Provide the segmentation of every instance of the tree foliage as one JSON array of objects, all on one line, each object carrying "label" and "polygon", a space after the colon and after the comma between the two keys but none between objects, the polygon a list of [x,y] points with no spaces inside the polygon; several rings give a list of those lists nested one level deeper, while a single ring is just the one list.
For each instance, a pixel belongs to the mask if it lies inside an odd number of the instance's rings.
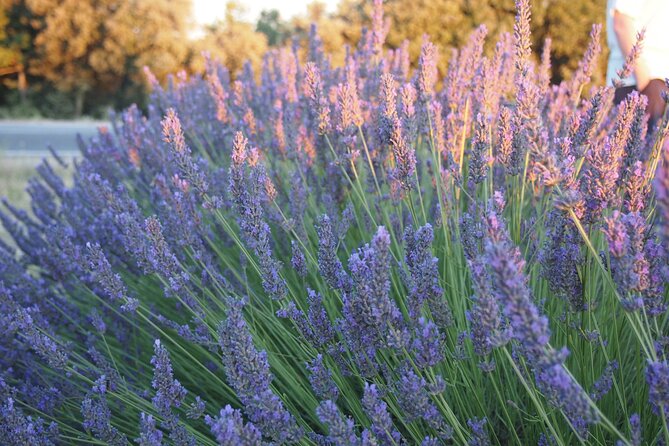
[{"label": "tree foliage", "polygon": [[[133,102],[142,103],[145,97],[145,86],[142,67],[147,66],[160,82],[170,74],[184,69],[189,72],[202,72],[205,67],[205,53],[226,65],[233,77],[239,72],[247,58],[257,70],[262,62],[262,56],[268,48],[291,45],[294,39],[305,41],[316,25],[325,50],[335,67],[343,64],[347,46],[354,47],[361,38],[361,27],[371,25],[372,0],[342,0],[336,12],[328,13],[325,4],[317,1],[308,5],[303,15],[285,21],[276,10],[263,11],[255,24],[240,20],[241,3],[229,2],[225,18],[203,28],[201,34],[194,34],[190,0],[0,0],[0,103],[7,103],[13,90],[20,89],[22,103],[27,97],[44,98],[48,96],[70,100],[67,109],[79,114],[107,106],[122,108]],[[485,49],[489,54],[498,34],[511,31],[514,18],[514,0],[385,0],[386,17],[390,24],[386,45],[387,50],[397,48],[407,42],[412,65],[417,63],[423,34],[429,34],[441,54],[439,65],[440,78],[445,75],[452,48],[461,47],[472,31],[481,24],[486,24],[488,34]],[[552,77],[555,82],[569,77],[576,67],[587,42],[590,24],[604,21],[605,0],[567,2],[563,0],[533,0],[532,27],[535,53],[539,53],[545,38],[552,38]],[[601,81],[605,67],[603,56],[593,79]]]}]

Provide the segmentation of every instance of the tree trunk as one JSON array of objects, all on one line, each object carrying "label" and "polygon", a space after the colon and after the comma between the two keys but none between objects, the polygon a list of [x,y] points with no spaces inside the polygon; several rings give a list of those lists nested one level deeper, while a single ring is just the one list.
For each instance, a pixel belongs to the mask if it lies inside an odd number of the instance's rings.
[{"label": "tree trunk", "polygon": [[27,80],[25,70],[23,64],[18,65],[18,87],[20,95],[21,105],[25,105],[27,98]]},{"label": "tree trunk", "polygon": [[83,111],[85,96],[86,92],[86,88],[82,87],[76,90],[75,99],[75,118],[77,119],[81,118]]}]

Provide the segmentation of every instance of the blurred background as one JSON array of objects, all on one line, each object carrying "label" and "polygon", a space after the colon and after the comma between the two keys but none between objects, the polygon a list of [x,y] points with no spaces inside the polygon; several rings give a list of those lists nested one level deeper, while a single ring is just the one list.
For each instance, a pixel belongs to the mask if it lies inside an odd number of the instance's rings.
[{"label": "blurred background", "polygon": [[[233,76],[248,58],[257,70],[263,53],[270,49],[306,41],[311,22],[317,24],[320,36],[335,66],[342,64],[346,45],[355,45],[360,38],[361,28],[370,24],[371,0],[332,0],[311,2],[299,0],[247,0],[237,3],[218,0],[0,0],[0,195],[20,204],[26,204],[25,183],[49,143],[66,158],[76,157],[75,135],[93,136],[99,126],[104,126],[110,110],[120,110],[135,102],[142,108],[146,102],[148,84],[142,70],[146,65],[162,83],[172,73],[183,71],[190,74],[203,72],[205,51],[227,65]],[[477,25],[486,24],[489,30],[487,51],[491,51],[499,33],[512,30],[515,13],[514,0],[385,0],[385,13],[391,24],[386,46],[394,49],[408,39],[412,64],[418,59],[423,34],[427,33],[440,49],[440,73],[445,74],[451,48],[460,46]],[[556,82],[569,77],[577,65],[588,41],[592,23],[605,23],[606,0],[533,0],[532,26],[535,53],[540,53],[545,37],[552,37],[552,79]],[[594,82],[602,82],[605,76],[607,54],[602,54]]]},{"label": "blurred background", "polygon": [[[342,60],[345,45],[356,45],[362,26],[368,24],[372,0],[329,0],[325,2],[250,0],[238,3],[213,0],[0,0],[0,118],[37,118],[68,119],[85,117],[105,119],[109,108],[122,109],[132,103],[143,104],[146,96],[146,85],[142,69],[146,65],[162,81],[170,73],[184,70],[189,73],[201,72],[204,64],[202,52],[206,51],[227,65],[234,75],[247,57],[257,67],[264,52],[269,48],[290,44],[292,39],[305,40],[311,22],[317,23],[326,49],[332,53],[335,64]],[[409,39],[412,61],[417,60],[422,34],[427,32],[441,49],[440,71],[444,74],[451,48],[459,46],[476,25],[487,24],[491,43],[499,32],[511,30],[515,12],[513,0],[387,0],[385,9],[391,25],[387,41],[388,48],[398,47],[405,39]],[[605,23],[605,0],[534,0],[532,23],[536,48],[539,52],[547,35],[553,39],[553,81],[570,76],[586,46],[591,23]],[[603,55],[598,79],[602,79],[607,57]]]}]

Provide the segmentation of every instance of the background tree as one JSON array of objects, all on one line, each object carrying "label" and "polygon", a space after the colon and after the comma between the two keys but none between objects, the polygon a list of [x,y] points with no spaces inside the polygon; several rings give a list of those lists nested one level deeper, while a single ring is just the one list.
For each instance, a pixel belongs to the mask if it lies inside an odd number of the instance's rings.
[{"label": "background tree", "polygon": [[[444,76],[450,54],[450,49],[460,47],[467,39],[471,31],[483,23],[488,27],[487,51],[492,50],[492,43],[501,32],[511,32],[515,15],[515,0],[385,0],[384,11],[391,24],[386,43],[389,48],[398,48],[404,40],[410,40],[409,49],[412,63],[416,63],[420,50],[422,35],[427,33],[440,50],[439,73]],[[532,27],[535,50],[540,53],[545,37],[551,37],[553,44],[553,81],[558,81],[570,75],[577,66],[587,43],[592,23],[604,23],[606,0],[582,1],[546,0],[532,0]],[[361,25],[370,26],[372,2],[368,0],[342,0],[336,13],[319,17],[320,23],[330,27],[327,31],[321,30],[320,34],[324,41],[337,40],[353,45],[359,40]],[[596,80],[602,79],[605,68],[606,57],[600,57],[599,71],[595,75]],[[340,36],[333,35],[333,31],[340,31]]]},{"label": "background tree", "polygon": [[[99,115],[105,107],[123,108],[132,102],[143,103],[146,94],[142,68],[147,65],[160,81],[180,69],[195,74],[204,70],[204,51],[223,62],[235,76],[247,58],[259,69],[265,50],[290,44],[293,38],[305,41],[313,22],[317,25],[320,37],[335,66],[343,65],[346,45],[355,46],[359,40],[361,26],[370,26],[372,0],[342,0],[336,12],[329,13],[324,3],[314,2],[307,7],[304,14],[285,21],[276,10],[263,11],[255,24],[241,20],[242,5],[230,1],[224,19],[205,27],[200,35],[193,34],[193,22],[190,0],[0,0],[0,105],[33,103],[48,114],[63,117],[85,113]],[[445,75],[452,48],[461,46],[474,28],[483,23],[488,27],[487,52],[500,32],[511,31],[515,13],[514,0],[385,0],[384,10],[391,24],[386,43],[387,48],[397,48],[407,39],[412,63],[416,64],[423,34],[427,33],[440,50],[439,68],[441,76]],[[535,50],[539,52],[545,38],[552,37],[552,80],[556,82],[571,75],[586,45],[591,24],[605,20],[605,1],[531,0],[533,5],[532,25]],[[606,58],[603,54],[594,77],[596,81],[604,78]]]},{"label": "background tree", "polygon": [[159,0],[148,2],[133,0],[30,0],[30,7],[35,15],[43,17],[43,28],[39,30],[35,40],[36,51],[41,63],[32,67],[32,72],[45,78],[61,90],[75,93],[75,115],[80,115],[83,109],[85,94],[91,90],[106,92],[116,91],[130,78],[136,83],[143,64],[149,66],[157,75],[161,76],[180,68],[188,51],[184,45],[190,12],[190,0]]},{"label": "background tree", "polygon": [[290,29],[289,24],[282,19],[278,10],[274,9],[270,10],[263,10],[261,13],[256,25],[256,31],[265,35],[269,46],[276,46],[285,44],[290,36]]},{"label": "background tree", "polygon": [[30,25],[33,19],[24,1],[14,0],[0,0],[0,78],[5,86],[19,91],[21,103],[24,104],[26,100],[28,85],[27,67],[32,58],[34,51],[32,43],[36,34]]},{"label": "background tree", "polygon": [[257,32],[252,24],[241,21],[238,16],[244,11],[239,3],[228,2],[224,19],[206,27],[204,36],[193,43],[193,53],[190,65],[191,72],[204,72],[204,59],[203,52],[209,53],[212,59],[221,61],[229,70],[233,76],[241,70],[245,61],[249,60],[256,69],[260,67],[263,55],[268,47],[268,39],[264,33]]}]

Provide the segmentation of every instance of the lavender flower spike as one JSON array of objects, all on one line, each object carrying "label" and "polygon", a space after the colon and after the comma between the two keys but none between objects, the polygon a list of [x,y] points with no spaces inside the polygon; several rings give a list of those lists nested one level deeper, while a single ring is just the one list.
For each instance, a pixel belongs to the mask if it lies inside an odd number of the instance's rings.
[{"label": "lavender flower spike", "polygon": [[292,414],[285,409],[280,399],[271,391],[270,384],[272,380],[266,352],[257,350],[242,311],[245,301],[229,299],[228,312],[226,320],[220,324],[218,331],[219,343],[222,353],[227,379],[245,407],[245,411],[251,420],[266,435],[281,444],[298,441],[303,435],[301,429],[297,426]]},{"label": "lavender flower spike", "polygon": [[649,401],[655,413],[659,415],[663,412],[666,422],[669,422],[669,363],[666,361],[658,361],[649,363],[646,369],[646,381],[649,387]]},{"label": "lavender flower spike", "polygon": [[154,355],[150,363],[154,366],[154,377],[152,383],[152,387],[156,390],[156,394],[152,400],[152,402],[162,417],[171,417],[171,409],[180,407],[186,397],[187,391],[173,376],[172,367],[168,352],[158,339],[154,341]]},{"label": "lavender flower spike", "polygon": [[321,422],[327,425],[329,433],[327,439],[335,446],[355,446],[360,445],[360,440],[355,433],[353,421],[349,418],[342,417],[335,403],[330,400],[325,400],[316,410],[317,414]]},{"label": "lavender flower spike", "polygon": [[401,444],[401,437],[398,431],[394,428],[391,416],[387,409],[387,405],[383,400],[376,386],[377,385],[365,383],[364,392],[362,402],[365,412],[372,422],[370,429],[381,446],[387,446],[397,444]]},{"label": "lavender flower spike", "polygon": [[226,405],[220,412],[218,417],[213,418],[207,415],[205,421],[210,427],[213,435],[220,446],[258,446],[266,444],[262,439],[260,431],[251,423],[244,423],[240,411],[232,408],[230,405]]}]

